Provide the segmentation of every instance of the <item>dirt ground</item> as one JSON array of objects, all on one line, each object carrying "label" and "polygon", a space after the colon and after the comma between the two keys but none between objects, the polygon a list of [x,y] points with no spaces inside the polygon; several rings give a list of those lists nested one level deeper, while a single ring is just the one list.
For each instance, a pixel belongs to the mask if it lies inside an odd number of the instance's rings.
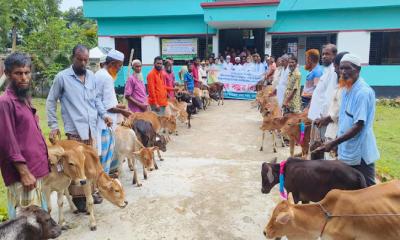
[{"label": "dirt ground", "polygon": [[[260,194],[261,182],[260,169],[263,161],[268,161],[276,156],[280,159],[288,154],[288,150],[280,148],[275,155],[270,147],[271,137],[267,134],[264,151],[260,153],[261,134],[259,127],[261,123],[261,115],[246,101],[227,100],[224,106],[217,106],[215,101],[207,111],[194,116],[190,130],[179,123],[179,136],[174,136],[167,147],[168,151],[163,154],[165,162],[158,162],[159,170],[150,172],[148,180],[142,180],[143,186],[139,188],[131,184],[132,175],[127,166],[124,166],[124,174],[121,178],[129,203],[125,209],[120,209],[105,201],[100,205],[95,205],[95,214],[97,222],[97,231],[91,232],[88,226],[88,216],[83,214],[75,215],[70,212],[65,200],[64,208],[66,221],[72,224],[73,228],[64,232],[59,239],[99,240],[164,239],[252,239],[265,239],[262,233],[273,208],[279,200],[277,189],[268,195]],[[57,220],[57,210],[51,214]],[[53,198],[53,209],[57,204]]]}]

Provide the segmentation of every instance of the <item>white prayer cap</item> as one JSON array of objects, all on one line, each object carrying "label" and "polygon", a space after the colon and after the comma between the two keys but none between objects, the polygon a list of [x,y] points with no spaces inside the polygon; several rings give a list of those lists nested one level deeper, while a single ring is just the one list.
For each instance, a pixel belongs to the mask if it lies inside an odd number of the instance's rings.
[{"label": "white prayer cap", "polygon": [[123,63],[124,59],[124,54],[121,52],[114,49],[113,49],[109,51],[107,55],[107,57],[109,57],[115,60],[122,61]]},{"label": "white prayer cap", "polygon": [[357,56],[353,54],[348,53],[350,54],[345,54],[342,58],[340,62],[342,63],[343,62],[350,62],[357,66],[361,67],[361,59]]},{"label": "white prayer cap", "polygon": [[231,58],[229,54],[228,56],[227,54],[226,59],[230,59]]},{"label": "white prayer cap", "polygon": [[240,57],[235,57],[235,61],[237,62],[240,61]]},{"label": "white prayer cap", "polygon": [[142,65],[141,61],[138,59],[136,59],[132,61],[132,66],[138,65]]}]

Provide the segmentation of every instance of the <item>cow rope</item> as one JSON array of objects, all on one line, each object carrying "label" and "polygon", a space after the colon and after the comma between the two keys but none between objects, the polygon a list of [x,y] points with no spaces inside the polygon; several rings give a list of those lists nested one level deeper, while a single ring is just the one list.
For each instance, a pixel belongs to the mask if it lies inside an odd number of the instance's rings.
[{"label": "cow rope", "polygon": [[400,213],[387,213],[367,214],[341,214],[335,215],[329,212],[322,204],[318,202],[318,205],[324,214],[325,216],[325,222],[322,227],[320,235],[320,237],[321,239],[324,232],[324,231],[329,220],[333,218],[348,217],[400,217]]}]

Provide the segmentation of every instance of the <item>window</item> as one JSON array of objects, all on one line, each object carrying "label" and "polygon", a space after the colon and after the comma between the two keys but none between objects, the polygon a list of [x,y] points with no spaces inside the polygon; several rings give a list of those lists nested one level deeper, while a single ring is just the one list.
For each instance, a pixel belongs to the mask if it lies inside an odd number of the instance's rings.
[{"label": "window", "polygon": [[372,65],[400,65],[400,32],[372,32],[371,35],[370,51],[370,55],[369,64]]}]

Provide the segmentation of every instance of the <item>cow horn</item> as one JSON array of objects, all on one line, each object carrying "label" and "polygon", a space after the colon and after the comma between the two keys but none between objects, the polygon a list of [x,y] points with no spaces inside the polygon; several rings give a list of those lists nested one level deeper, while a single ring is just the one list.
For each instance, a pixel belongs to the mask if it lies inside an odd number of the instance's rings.
[{"label": "cow horn", "polygon": [[268,165],[267,164],[268,168],[267,177],[270,184],[272,184],[274,180],[274,177],[272,172],[272,168]]}]

